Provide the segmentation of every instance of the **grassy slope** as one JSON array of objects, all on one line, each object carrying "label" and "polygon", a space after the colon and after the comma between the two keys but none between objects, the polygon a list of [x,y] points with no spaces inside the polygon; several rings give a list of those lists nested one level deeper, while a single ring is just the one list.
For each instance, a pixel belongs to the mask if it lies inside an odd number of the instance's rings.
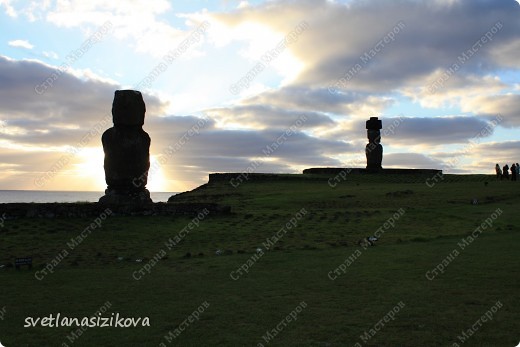
[{"label": "grassy slope", "polygon": [[[164,242],[178,233],[191,220],[187,218],[157,217],[112,217],[67,256],[52,274],[39,281],[34,278],[34,271],[1,271],[0,309],[5,308],[4,320],[0,320],[0,341],[7,346],[62,345],[71,328],[22,328],[25,316],[41,317],[58,312],[74,317],[89,316],[108,300],[112,305],[110,312],[118,312],[127,317],[150,317],[151,328],[89,328],[73,345],[157,346],[168,332],[176,327],[205,300],[211,306],[171,344],[183,346],[267,344],[262,338],[266,331],[273,328],[303,300],[308,306],[268,345],[354,346],[364,332],[371,328],[401,300],[406,306],[365,345],[378,346],[452,346],[461,331],[467,329],[499,300],[504,306],[466,342],[464,346],[514,346],[518,341],[519,282],[518,257],[520,215],[518,197],[520,186],[509,182],[497,182],[487,176],[450,176],[432,188],[425,186],[425,177],[351,176],[332,189],[325,179],[308,179],[301,175],[286,181],[245,183],[235,189],[224,182],[208,185],[179,197],[178,201],[219,202],[232,206],[234,214],[229,216],[209,216],[145,276],[137,282],[131,275],[165,247]],[[0,263],[18,256],[33,255],[36,264],[45,264],[66,247],[66,242],[91,223],[89,219],[35,220],[8,221],[0,233]],[[239,280],[233,281],[229,274],[250,258],[259,247],[303,207],[309,213]],[[456,248],[458,242],[499,207],[504,213],[448,266],[445,273],[430,281],[424,275]],[[407,212],[380,239],[377,246],[365,250],[355,244],[361,238],[370,235],[400,208]],[[345,273],[332,282],[326,275],[357,251],[362,253]],[[215,256],[216,249],[233,251],[231,256]],[[470,205],[471,198],[479,199],[480,205]],[[193,257],[182,258],[188,251]]]}]

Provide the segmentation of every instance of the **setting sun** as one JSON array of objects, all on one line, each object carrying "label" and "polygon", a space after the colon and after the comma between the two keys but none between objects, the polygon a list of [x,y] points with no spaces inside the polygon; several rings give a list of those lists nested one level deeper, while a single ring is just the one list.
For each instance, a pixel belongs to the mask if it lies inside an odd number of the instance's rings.
[{"label": "setting sun", "polygon": [[86,186],[86,190],[99,191],[103,191],[106,187],[103,165],[104,155],[102,148],[85,148],[79,154],[78,159],[81,161],[75,165],[75,172],[79,181],[80,179],[82,186]]},{"label": "setting sun", "polygon": [[151,154],[150,159],[150,168],[148,178],[148,182],[147,187],[149,191],[154,192],[164,192],[168,191],[167,186],[167,180],[164,174],[161,166],[157,160],[157,156]]},{"label": "setting sun", "polygon": [[[76,176],[76,180],[79,180],[83,186],[88,188],[85,190],[99,191],[103,191],[106,187],[104,172],[103,168],[104,156],[102,148],[86,148],[81,151],[79,157],[81,161],[73,166],[75,166],[73,172]],[[168,191],[167,186],[167,180],[163,172],[162,168],[157,161],[157,157],[154,155],[150,155],[150,169],[148,179],[147,189],[151,192],[163,192]]]}]

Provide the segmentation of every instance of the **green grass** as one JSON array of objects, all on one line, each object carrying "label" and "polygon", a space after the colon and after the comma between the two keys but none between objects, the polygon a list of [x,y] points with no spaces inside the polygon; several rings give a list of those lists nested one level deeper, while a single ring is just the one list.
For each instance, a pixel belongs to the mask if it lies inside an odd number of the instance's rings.
[{"label": "green grass", "polygon": [[[0,231],[0,263],[12,262],[15,257],[32,255],[35,263],[33,270],[0,269],[0,312],[5,311],[0,322],[0,341],[6,346],[52,346],[73,345],[67,338],[72,328],[23,328],[25,317],[42,317],[59,312],[70,317],[90,316],[108,301],[111,306],[105,317],[116,311],[126,317],[149,317],[151,326],[135,328],[90,328],[74,342],[73,346],[158,346],[161,342],[173,346],[265,346],[416,346],[453,346],[462,331],[468,329],[499,300],[503,306],[465,342],[463,346],[515,346],[520,340],[518,319],[520,282],[518,257],[520,216],[518,199],[520,186],[511,182],[496,182],[492,176],[448,176],[432,188],[426,186],[424,176],[352,175],[332,189],[327,183],[327,177],[296,175],[282,181],[247,182],[234,189],[226,182],[215,182],[178,197],[178,202],[215,202],[231,205],[233,213],[227,216],[208,216],[189,232],[180,244],[169,251],[165,244],[191,221],[186,217],[111,217],[72,251],[66,243],[90,224],[91,219],[32,219],[8,220]],[[399,209],[406,211],[395,223],[395,227],[386,229],[375,247],[364,248],[357,245],[358,241],[374,233]],[[262,244],[303,208],[307,214],[267,252]],[[463,250],[457,245],[498,208],[503,213],[472,243]],[[210,306],[170,344],[164,338],[205,301]],[[366,343],[360,338],[401,301],[405,306]],[[274,328],[303,301],[306,307],[268,343],[261,337]],[[51,273],[38,282],[34,274],[64,250],[70,254]],[[459,252],[442,273],[431,281],[424,276],[455,250]],[[259,246],[265,253],[236,281],[229,276],[254,256]],[[162,249],[168,254],[138,281],[133,278],[137,271],[159,254]],[[359,254],[350,265],[333,280],[327,276],[354,254]],[[473,198],[480,200],[478,206],[470,203]],[[228,255],[215,255],[216,250]]]}]

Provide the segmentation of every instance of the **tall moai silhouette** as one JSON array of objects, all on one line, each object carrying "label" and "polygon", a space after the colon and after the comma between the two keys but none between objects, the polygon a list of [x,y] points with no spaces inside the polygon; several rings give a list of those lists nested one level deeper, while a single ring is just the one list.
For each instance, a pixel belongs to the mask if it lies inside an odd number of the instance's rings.
[{"label": "tall moai silhouette", "polygon": [[380,145],[381,137],[382,121],[377,118],[379,117],[371,117],[366,122],[367,135],[369,142],[366,146],[365,151],[366,156],[367,160],[367,164],[366,169],[371,172],[377,172],[382,170],[382,164],[383,148],[381,144]]},{"label": "tall moai silhouette", "polygon": [[133,90],[116,90],[112,107],[113,120],[114,126],[105,131],[102,136],[102,142],[104,153],[104,166],[107,188],[104,196],[99,199],[99,203],[112,204],[145,204],[152,203],[149,192],[146,188],[150,163],[149,151],[151,140],[148,134],[143,129],[146,108],[141,92]]}]

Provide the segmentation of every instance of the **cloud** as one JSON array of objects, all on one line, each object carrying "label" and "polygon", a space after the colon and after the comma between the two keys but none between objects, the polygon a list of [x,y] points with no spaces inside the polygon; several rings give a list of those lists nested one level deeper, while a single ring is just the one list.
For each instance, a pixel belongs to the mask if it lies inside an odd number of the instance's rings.
[{"label": "cloud", "polygon": [[[519,162],[518,154],[520,149],[520,141],[510,141],[498,142],[492,141],[479,144],[470,148],[471,150],[456,151],[449,153],[432,153],[431,157],[440,159],[446,164],[442,168],[451,173],[481,173],[494,174],[494,167],[497,162],[501,167],[507,163],[510,167],[514,163]],[[457,164],[454,167],[453,163]]]},{"label": "cloud", "polygon": [[379,113],[385,108],[391,105],[391,101],[387,99],[381,98],[371,93],[353,91],[344,93],[330,93],[326,88],[313,88],[309,86],[287,86],[279,89],[266,91],[240,101],[244,105],[270,105],[302,112],[311,111],[334,114],[344,116]]},{"label": "cloud", "polygon": [[[5,173],[6,180],[12,183],[16,174],[23,168],[24,177],[32,175],[32,180],[43,172],[50,169],[62,156],[70,156],[70,150],[75,146],[96,149],[101,154],[100,141],[101,132],[112,126],[110,113],[114,90],[121,86],[88,76],[81,78],[65,70],[44,93],[38,94],[34,88],[56,71],[54,67],[35,61],[15,60],[0,56],[0,80],[9,82],[0,85],[0,115],[4,121],[0,129],[0,154],[4,155],[4,164],[12,164]],[[342,164],[335,157],[353,149],[347,142],[313,137],[303,132],[304,128],[291,130],[285,127],[292,121],[291,117],[301,116],[301,113],[292,113],[278,110],[272,119],[268,118],[263,121],[266,125],[265,129],[235,130],[217,128],[217,119],[209,118],[199,132],[184,142],[179,151],[168,157],[162,171],[168,177],[180,177],[185,184],[191,186],[202,183],[198,179],[216,171],[245,171],[255,159],[262,162],[256,172],[297,172],[302,166],[325,165],[329,166]],[[144,98],[147,106],[147,114],[144,128],[152,137],[151,156],[162,156],[170,146],[175,146],[201,120],[200,116],[175,116],[166,114],[167,104],[153,95],[145,94]],[[308,113],[308,126],[314,127],[334,123],[325,115]],[[73,176],[74,169],[71,165],[81,163],[81,155],[73,155],[70,163],[59,174]],[[251,108],[267,117],[269,110]],[[24,154],[18,160],[12,154],[14,150]],[[30,156],[42,154],[39,160],[28,160]],[[177,181],[174,190],[182,189]],[[86,135],[89,141],[82,143]],[[26,189],[35,188],[25,184]],[[102,127],[97,125],[103,120]],[[16,187],[24,186],[19,182]],[[56,183],[49,183],[50,188]]]},{"label": "cloud", "polygon": [[304,129],[327,126],[334,126],[335,122],[325,114],[319,112],[291,110],[269,106],[262,104],[257,104],[253,105],[238,105],[233,107],[217,108],[203,111],[221,123],[224,127],[227,125],[245,127],[253,129],[274,128],[282,129],[291,127],[301,123],[300,128]]},{"label": "cloud", "polygon": [[[87,37],[107,22],[111,23],[114,37],[119,40],[125,40],[135,51],[151,55],[156,58],[164,55],[171,49],[179,45],[189,34],[191,30],[197,27],[201,23],[192,20],[184,23],[186,29],[177,27],[160,17],[172,10],[171,2],[164,0],[156,0],[152,1],[140,0],[129,1],[123,4],[117,1],[95,0],[86,2],[80,0],[58,1],[37,1],[12,3],[7,0],[1,0],[0,4],[10,16],[15,16],[19,13],[23,14],[30,22],[39,21],[45,21],[58,27],[67,28],[79,28]],[[202,53],[193,48],[189,52],[190,56]],[[195,47],[201,44],[197,43]]]},{"label": "cloud", "polygon": [[504,127],[512,128],[520,126],[520,120],[517,116],[520,111],[520,98],[514,89],[515,87],[504,83],[499,77],[488,75],[484,76],[472,75],[453,75],[441,85],[431,93],[430,86],[434,86],[435,81],[438,77],[439,72],[425,78],[424,88],[404,88],[402,93],[427,108],[438,108],[446,106],[450,107],[457,106],[465,113],[477,115],[481,119],[502,117],[500,125]]},{"label": "cloud", "polygon": [[[297,59],[303,62],[305,67],[291,83],[241,100],[240,105],[225,109],[230,114],[240,113],[244,106],[262,105],[266,109],[321,112],[325,114],[344,115],[362,119],[370,115],[379,114],[403,98],[408,98],[426,108],[460,107],[463,114],[481,116],[477,122],[468,121],[470,125],[482,125],[482,119],[500,114],[505,116],[504,126],[517,126],[517,95],[503,95],[513,88],[497,76],[505,69],[520,69],[517,57],[520,44],[520,6],[514,1],[473,1],[467,0],[430,2],[421,0],[389,1],[372,0],[343,3],[327,1],[293,1],[277,0],[236,10],[230,13],[217,13],[201,12],[191,18],[211,20],[225,34],[225,43],[246,42],[249,53],[257,46],[255,39],[248,39],[246,23],[261,23],[268,26],[271,32],[286,34],[303,21],[310,25],[287,50]],[[464,138],[476,128],[471,126],[465,134],[457,133],[452,136],[443,134],[438,138]],[[446,120],[439,120],[438,129],[447,130]],[[428,138],[428,128],[426,136],[429,143],[440,143],[432,136]],[[261,53],[257,53],[256,60],[260,59]]]},{"label": "cloud", "polygon": [[473,112],[480,115],[490,117],[497,117],[498,115],[503,118],[500,126],[509,127],[520,127],[520,119],[518,116],[520,113],[520,95],[516,94],[508,94],[502,95],[479,96],[462,101],[462,110],[468,112]]},{"label": "cloud", "polygon": [[387,168],[391,167],[404,168],[431,169],[441,169],[445,165],[442,161],[433,159],[428,156],[423,154],[411,153],[391,153],[383,155],[383,167]]},{"label": "cloud", "polygon": [[[462,53],[468,49],[498,22],[503,24],[502,29],[492,37],[492,41],[484,45],[464,66],[465,72],[491,71],[497,67],[497,62],[490,57],[494,46],[510,45],[520,40],[518,35],[520,24],[517,19],[520,12],[519,6],[512,0],[499,2],[462,0],[454,2],[404,1],[352,1],[346,4],[337,2],[309,1],[273,1],[256,6],[237,10],[231,13],[207,14],[211,18],[231,27],[236,27],[246,22],[268,23],[273,30],[284,33],[289,32],[296,23],[305,20],[310,26],[290,48],[293,54],[305,62],[305,68],[295,82],[299,85],[329,86],[342,77],[358,63],[361,67],[344,87],[344,90],[390,91],[416,78],[430,74],[441,67],[450,67]],[[370,55],[371,59],[362,59],[366,52]]]},{"label": "cloud", "polygon": [[[520,162],[519,154],[520,152],[520,141],[514,140],[513,141],[495,142],[484,143],[478,146],[474,153],[475,160],[485,163],[486,167],[488,167],[494,162],[503,165],[507,163],[511,166],[512,163]],[[483,158],[487,159],[482,160]],[[485,158],[487,157],[490,159]]]},{"label": "cloud", "polygon": [[[110,19],[110,17],[123,20],[124,24],[129,24],[130,20],[135,20],[134,24],[138,26],[147,19],[155,19],[154,17],[171,9],[171,4],[165,0],[157,0],[152,2],[144,0],[137,0],[127,3],[122,7],[120,3],[103,0],[94,0],[87,2],[79,0],[72,0],[68,1],[57,1],[53,7],[49,6],[44,10],[48,10],[47,19],[57,25],[71,27],[78,26],[82,24],[86,24],[97,23],[98,25]],[[137,19],[141,16],[141,21]]]},{"label": "cloud", "polygon": [[[188,35],[191,29],[196,28],[200,23],[192,21],[186,25],[189,29],[182,29],[171,25],[159,17],[171,10],[171,3],[165,0],[148,1],[142,0],[127,2],[123,6],[118,2],[99,0],[86,2],[78,0],[63,2],[58,2],[44,13],[47,21],[61,27],[78,27],[85,31],[87,27],[91,31],[107,22],[111,23],[114,37],[119,40],[126,40],[132,48],[141,53],[149,54],[157,58],[161,57],[181,43]],[[192,56],[201,53],[192,47],[189,53]],[[199,43],[193,46],[195,47],[201,44]]]},{"label": "cloud", "polygon": [[43,51],[42,53],[46,58],[57,59],[59,58],[58,54],[56,52],[50,51]]},{"label": "cloud", "polygon": [[9,16],[14,18],[17,17],[17,13],[13,6],[11,4],[11,0],[0,0],[0,6],[3,7],[4,7],[5,13]]},{"label": "cloud", "polygon": [[[445,71],[439,68],[431,74],[417,80],[407,86],[401,87],[401,93],[415,102],[426,108],[439,108],[447,106],[449,107],[459,105],[465,101],[482,95],[499,94],[510,87],[497,76],[493,75],[485,75],[483,76],[474,74],[462,75],[458,74],[452,75],[447,79],[443,78]],[[466,112],[472,112],[471,110]]]},{"label": "cloud", "polygon": [[[371,116],[380,116],[386,126],[397,120],[391,114],[406,114],[394,132],[383,135],[384,165],[411,167],[438,167],[460,152],[460,147],[486,127],[491,117],[502,115],[500,134],[520,125],[517,116],[520,106],[515,77],[520,70],[518,59],[520,44],[520,7],[515,1],[469,0],[366,0],[338,1],[316,0],[274,0],[233,7],[231,12],[217,13],[210,10],[181,14],[175,5],[163,0],[153,2],[133,1],[125,5],[99,0],[84,2],[78,0],[24,4],[0,0],[2,7],[15,6],[14,12],[64,28],[76,28],[86,35],[107,21],[112,22],[113,38],[130,46],[137,52],[159,57],[185,39],[191,29],[206,20],[212,24],[190,54],[176,61],[169,72],[176,81],[183,81],[182,88],[152,91],[144,96],[148,109],[145,127],[152,137],[152,155],[157,156],[168,146],[177,142],[202,117],[209,117],[207,124],[164,164],[163,171],[170,182],[194,185],[214,171],[243,171],[256,160],[263,160],[259,171],[294,172],[308,166],[340,166],[353,155],[363,158],[366,141],[365,120]],[[0,57],[0,116],[6,125],[0,127],[0,146],[7,151],[17,149],[25,153],[45,153],[46,162],[80,142],[83,136],[110,114],[113,91],[129,80],[122,82],[104,79],[86,69],[68,69],[62,71],[53,66],[30,60],[16,60]],[[256,65],[266,51],[272,49],[301,22],[308,25],[250,86],[256,86],[239,95],[228,93],[229,86]],[[495,161],[494,147],[480,145],[459,170],[488,167],[477,162]],[[267,158],[263,152],[303,115],[307,120]],[[108,71],[94,56],[81,62],[96,71]],[[168,102],[188,110],[185,114],[171,114]],[[189,57],[208,52],[203,67]],[[41,171],[42,167],[27,163],[22,167],[26,173]],[[99,151],[99,133],[86,146]],[[10,157],[6,169],[11,170],[22,163]],[[134,65],[138,74],[150,61],[140,61]],[[468,59],[459,59],[470,50],[475,50]],[[495,142],[498,133],[484,139]]]},{"label": "cloud", "polygon": [[[390,1],[372,0],[343,3],[327,1],[292,1],[278,0],[236,10],[230,13],[199,13],[192,18],[204,18],[216,23],[215,27],[227,27],[226,42],[243,42],[247,36],[245,23],[266,23],[272,32],[286,34],[303,20],[310,25],[287,50],[305,66],[292,81],[278,90],[266,92],[249,99],[245,103],[260,103],[293,109],[309,109],[340,114],[364,116],[380,112],[401,97],[407,97],[429,108],[462,106],[463,112],[486,115],[497,114],[494,99],[507,102],[506,111],[516,111],[516,97],[500,95],[510,87],[496,76],[505,69],[520,69],[520,64],[517,59],[520,46],[520,7],[516,1],[424,1],[420,0]],[[510,127],[518,124],[513,118],[506,116]],[[247,51],[257,46],[251,38]]]},{"label": "cloud", "polygon": [[[303,19],[310,26],[289,49],[298,58],[304,61],[306,67],[291,85],[243,100],[243,104],[275,105],[280,108],[329,112],[339,115],[358,116],[359,121],[351,126],[340,125],[320,133],[330,138],[349,138],[355,129],[359,129],[367,116],[382,113],[400,97],[404,96],[427,108],[458,107],[470,117],[425,117],[409,118],[391,139],[396,144],[408,144],[441,145],[445,143],[462,143],[474,136],[487,125],[486,119],[500,114],[504,116],[503,126],[518,126],[518,94],[502,95],[510,87],[496,76],[503,68],[520,68],[516,54],[520,43],[520,24],[517,20],[520,8],[513,0],[500,2],[459,0],[461,1],[352,1],[347,4],[325,1],[274,1],[228,13],[206,15],[223,25],[235,28],[247,22],[269,23],[272,30],[285,33]],[[447,80],[443,76],[454,64],[458,64],[456,71],[450,73]],[[384,47],[377,46],[378,51],[373,57],[371,52],[382,38]],[[468,60],[464,55],[474,47],[478,50]],[[440,80],[442,85],[433,92],[429,87]],[[334,93],[327,93],[332,85]],[[242,39],[237,33],[236,40]]]},{"label": "cloud", "polygon": [[[0,86],[0,115],[7,125],[0,135],[0,139],[16,141],[20,143],[33,144],[73,145],[81,140],[82,136],[110,114],[111,107],[114,91],[121,88],[120,86],[92,78],[81,78],[67,71],[62,72],[55,80],[52,76],[56,76],[56,68],[39,62],[24,60],[18,61],[0,56],[0,78],[3,82]],[[151,114],[160,114],[167,105],[154,96],[146,95],[146,99],[148,110]],[[53,83],[46,88],[39,88],[50,76]]]},{"label": "cloud", "polygon": [[[405,147],[416,146],[420,147],[424,150],[426,147],[431,151],[433,146],[440,146],[452,144],[463,144],[472,139],[481,141],[486,138],[492,135],[497,124],[493,124],[484,117],[462,116],[418,117],[389,117],[383,116],[379,117],[382,121],[383,129],[381,129],[382,140],[381,141],[384,147]],[[349,138],[356,143],[356,145],[366,144],[366,119],[345,122],[325,135],[329,138]],[[359,138],[352,138],[352,134],[357,134]]]},{"label": "cloud", "polygon": [[[447,116],[443,117],[404,117],[383,119],[385,129],[382,130],[383,137],[382,141],[398,145],[408,145],[412,144],[425,145],[440,145],[465,143],[474,138],[491,124],[484,119],[475,117],[461,116]],[[486,136],[490,136],[493,132],[493,128],[488,132],[486,132]]]},{"label": "cloud", "polygon": [[519,66],[517,57],[519,56],[520,52],[520,40],[513,40],[497,44],[494,48],[490,53],[492,58],[495,63],[501,66],[509,68],[518,69]]},{"label": "cloud", "polygon": [[8,42],[8,45],[12,47],[22,48],[30,50],[34,48],[34,45],[33,45],[26,40],[22,40],[18,39],[19,40],[13,40]]},{"label": "cloud", "polygon": [[[215,128],[211,120],[207,126],[203,127],[199,135],[195,136],[189,140],[180,153],[176,154],[175,158],[190,162],[190,158],[205,157],[214,159],[206,162],[206,169],[212,172],[211,163],[224,157],[251,160],[251,158],[266,158],[283,160],[287,165],[317,162],[338,162],[329,157],[350,151],[351,147],[348,143],[316,138],[299,131],[292,132],[288,129],[242,130],[228,130]],[[172,146],[200,119],[193,116],[187,117],[167,117],[150,119],[146,126],[153,138],[165,148],[170,145]],[[241,167],[232,167],[233,170],[239,170]],[[163,152],[160,148],[157,152]]]}]

